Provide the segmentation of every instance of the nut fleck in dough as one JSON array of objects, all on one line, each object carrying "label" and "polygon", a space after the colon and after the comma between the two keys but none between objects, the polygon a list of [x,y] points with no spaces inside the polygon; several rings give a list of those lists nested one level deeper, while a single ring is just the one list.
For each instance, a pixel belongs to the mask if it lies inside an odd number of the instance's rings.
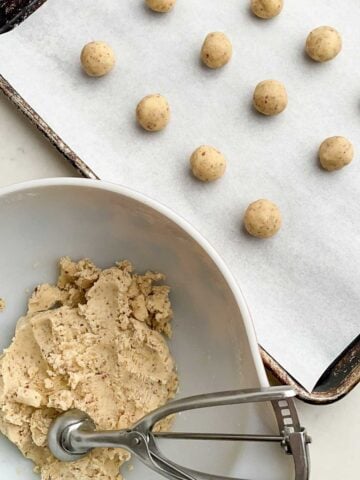
[{"label": "nut fleck in dough", "polygon": [[345,138],[340,136],[335,136],[326,139],[321,145],[319,151],[319,157],[321,165],[324,169],[329,171],[338,170],[351,163],[353,159],[354,155],[354,150],[353,146],[351,142]]},{"label": "nut fleck in dough", "polygon": [[[47,447],[47,433],[52,420],[60,413],[71,408],[77,408],[89,414],[94,420],[98,429],[120,429],[129,428],[144,415],[167,402],[176,392],[178,383],[175,364],[163,335],[169,336],[171,331],[170,323],[172,316],[168,287],[160,284],[164,275],[148,272],[143,275],[133,273],[131,264],[125,261],[102,271],[87,259],[76,262],[64,257],[60,262],[60,274],[56,285],[40,285],[34,292],[29,302],[27,315],[19,320],[13,341],[0,358],[0,431],[10,439],[26,457],[34,462],[42,480],[79,479],[122,480],[118,468],[131,457],[127,451],[120,449],[95,449],[89,456],[73,463],[60,462],[53,457]],[[171,427],[167,420],[161,424],[161,429]]]},{"label": "nut fleck in dough", "polygon": [[204,182],[209,182],[214,181],[220,178],[224,175],[226,168],[226,160],[221,152],[213,147],[204,145],[196,149],[191,156],[190,161],[191,169],[195,177]]},{"label": "nut fleck in dough", "polygon": [[165,97],[164,97],[159,94],[155,94],[153,95],[149,95],[145,97],[141,100],[137,106],[136,111],[136,117],[138,122],[145,130],[150,131],[159,131],[165,128],[169,122],[170,116],[170,108],[168,102]]},{"label": "nut fleck in dough", "polygon": [[267,238],[271,237],[277,233],[281,227],[282,222],[280,210],[273,202],[265,199],[260,199],[250,204],[245,213],[244,224],[247,231],[250,235],[260,238]]},{"label": "nut fleck in dough", "polygon": [[335,58],[340,52],[342,48],[342,38],[337,30],[328,26],[323,26],[315,29],[308,35],[306,43],[306,52],[314,61],[321,62],[329,61]]},{"label": "nut fleck in dough", "polygon": [[87,44],[83,47],[81,54],[81,64],[85,72],[90,76],[99,77],[105,75],[110,72],[113,68],[116,62],[115,55],[111,47],[107,43],[100,41],[95,41]]},{"label": "nut fleck in dough", "polygon": [[288,102],[288,98],[286,89],[284,85],[280,82],[275,80],[266,80],[259,83],[256,88],[254,92],[253,99],[253,104],[256,110],[261,113],[265,115],[270,116],[279,114],[284,111],[287,106]]},{"label": "nut fleck in dough", "polygon": [[6,301],[2,298],[0,298],[0,312],[4,310],[6,305],[5,302]]},{"label": "nut fleck in dough", "polygon": [[269,19],[279,15],[283,8],[283,4],[284,4],[283,0],[251,0],[251,8],[253,13],[257,16],[263,19]]},{"label": "nut fleck in dough", "polygon": [[232,56],[232,45],[229,39],[224,33],[220,32],[215,32],[208,34],[204,41],[201,51],[201,58],[204,64],[210,68],[213,69],[221,68],[222,67],[229,62]]},{"label": "nut fleck in dough", "polygon": [[176,2],[176,0],[145,0],[147,6],[152,10],[156,12],[163,13],[169,12],[174,6]]}]

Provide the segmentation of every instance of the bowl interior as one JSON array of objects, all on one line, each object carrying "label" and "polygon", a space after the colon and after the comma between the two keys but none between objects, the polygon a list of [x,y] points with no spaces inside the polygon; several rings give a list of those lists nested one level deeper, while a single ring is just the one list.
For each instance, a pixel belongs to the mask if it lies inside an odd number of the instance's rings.
[{"label": "bowl interior", "polygon": [[[75,259],[89,257],[102,267],[108,266],[121,259],[131,260],[137,271],[154,270],[164,272],[172,289],[171,297],[175,314],[173,325],[174,331],[171,348],[179,369],[180,385],[179,396],[233,389],[259,386],[259,377],[238,303],[221,270],[200,244],[173,220],[134,195],[100,183],[75,180],[56,184],[39,183],[34,186],[24,186],[0,195],[0,263],[1,267],[0,294],[6,301],[7,307],[0,317],[0,350],[9,345],[17,319],[24,313],[29,292],[39,283],[55,281],[59,256],[68,255]],[[169,440],[164,446],[165,451],[173,459],[191,467],[203,469],[209,472],[228,475],[236,469],[244,474],[252,474],[252,468],[239,460],[246,452],[251,458],[252,446],[223,445],[201,442],[195,446],[189,442],[177,443]],[[179,415],[175,428],[190,431],[228,431],[263,430],[272,426],[272,420],[263,408],[246,406]],[[0,437],[0,465],[5,478],[11,480],[19,477],[38,478],[31,470],[31,466],[8,441]],[[125,478],[159,478],[138,463],[133,471],[124,466]],[[266,464],[260,470],[262,479],[283,478],[277,474],[275,478]],[[271,463],[273,449],[268,447],[265,454]]]}]

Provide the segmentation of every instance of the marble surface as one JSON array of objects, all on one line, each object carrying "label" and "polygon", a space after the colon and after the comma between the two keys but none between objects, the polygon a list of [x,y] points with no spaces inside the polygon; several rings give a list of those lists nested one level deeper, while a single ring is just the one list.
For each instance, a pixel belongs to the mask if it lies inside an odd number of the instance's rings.
[{"label": "marble surface", "polygon": [[[359,438],[360,428],[360,388],[359,386],[344,399],[333,405],[322,407],[317,407],[298,402],[298,409],[302,422],[314,439],[311,446],[312,480],[358,480],[360,473]],[[62,176],[76,176],[75,172],[58,153],[15,109],[4,97],[0,95],[0,137],[1,141],[0,156],[0,186],[35,178]]]}]

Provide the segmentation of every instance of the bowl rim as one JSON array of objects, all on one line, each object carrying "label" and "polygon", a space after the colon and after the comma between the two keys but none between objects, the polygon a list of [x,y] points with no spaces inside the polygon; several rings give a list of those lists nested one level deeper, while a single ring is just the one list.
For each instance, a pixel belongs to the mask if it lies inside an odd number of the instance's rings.
[{"label": "bowl rim", "polygon": [[85,187],[117,194],[124,196],[144,204],[166,217],[182,229],[200,245],[213,261],[220,271],[233,294],[239,308],[244,324],[256,372],[260,387],[268,387],[269,384],[261,357],[251,314],[247,303],[243,294],[240,286],[234,277],[229,268],[216,250],[194,226],[184,218],[173,210],[160,202],[131,188],[121,185],[101,180],[71,177],[59,177],[55,178],[47,178],[24,181],[6,186],[0,187],[0,199],[6,195],[20,193],[27,190],[49,187]]}]

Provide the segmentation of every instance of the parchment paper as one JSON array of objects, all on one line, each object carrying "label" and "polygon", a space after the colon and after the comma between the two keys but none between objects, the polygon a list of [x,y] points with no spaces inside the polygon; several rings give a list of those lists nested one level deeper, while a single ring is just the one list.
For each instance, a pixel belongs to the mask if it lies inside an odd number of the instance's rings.
[{"label": "parchment paper", "polygon": [[[50,125],[89,165],[101,178],[129,186],[163,202],[190,221],[215,247],[227,262],[242,288],[252,313],[260,344],[310,391],[324,370],[360,332],[360,160],[358,155],[352,165],[339,172],[327,173],[319,168],[316,156],[319,145],[327,136],[342,135],[350,138],[360,152],[360,4],[358,0],[339,1],[335,0],[286,0],[283,14],[270,22],[251,17],[248,0],[179,0],[173,12],[166,15],[155,14],[145,8],[143,0],[50,0],[20,27],[0,38],[0,71]],[[265,242],[251,238],[242,231],[242,217],[248,203],[259,198],[269,198],[280,206],[284,219],[283,228],[277,237]],[[195,181],[189,174],[188,159],[194,149],[203,143],[214,145],[226,155],[229,164],[227,173],[221,181],[207,185]],[[302,53],[308,31],[320,25],[333,25],[343,34],[344,50],[335,61],[317,65]],[[145,95],[158,92],[164,94],[173,108],[171,124],[161,133],[147,133],[135,126],[134,113],[137,102]],[[79,66],[79,53],[85,43],[96,38],[108,41],[117,52],[118,66],[109,76],[99,79],[86,78]],[[288,88],[289,106],[285,113],[275,118],[265,118],[255,113],[250,105],[253,89],[259,81],[271,78],[283,81]],[[218,71],[208,70],[199,63],[199,51],[206,33],[217,30],[226,32],[234,44],[234,57],[227,67]]]}]

